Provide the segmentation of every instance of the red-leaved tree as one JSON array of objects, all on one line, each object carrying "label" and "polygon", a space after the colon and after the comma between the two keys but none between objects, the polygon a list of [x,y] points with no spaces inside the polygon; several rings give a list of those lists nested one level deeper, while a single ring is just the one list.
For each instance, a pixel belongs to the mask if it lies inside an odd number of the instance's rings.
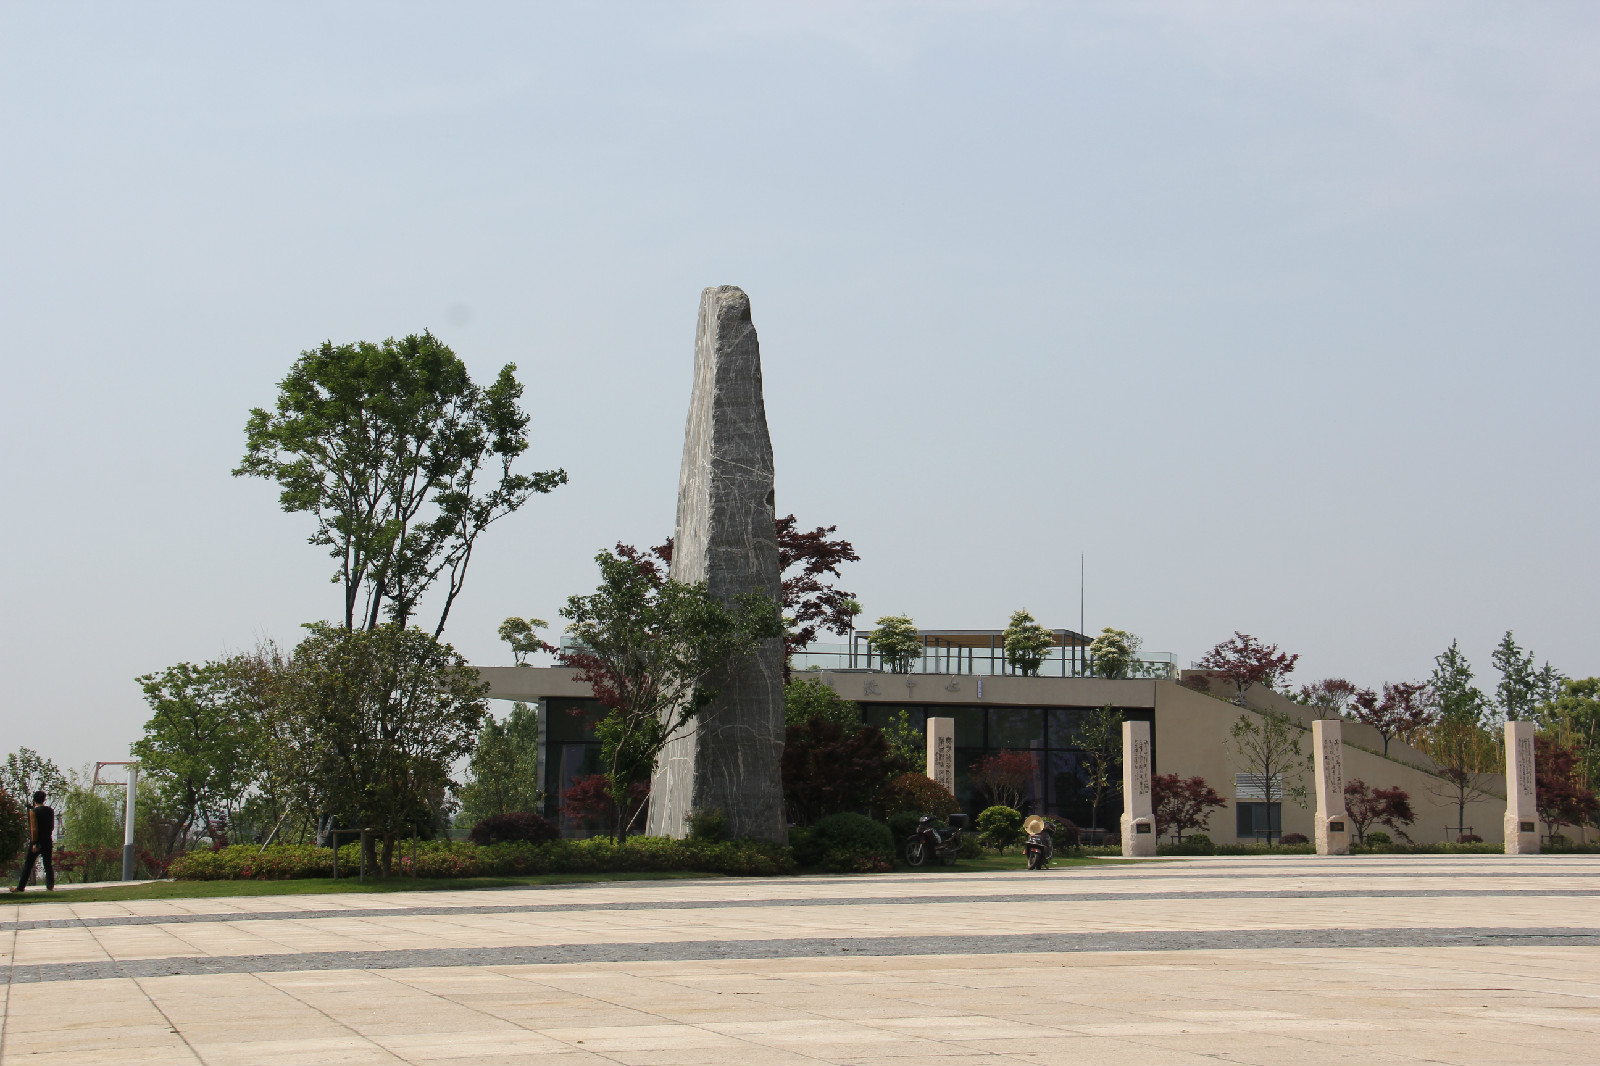
[{"label": "red-leaved tree", "polygon": [[1412,825],[1415,820],[1408,793],[1399,787],[1373,789],[1359,778],[1347,782],[1344,789],[1347,817],[1356,828],[1358,844],[1364,844],[1366,835],[1375,824],[1384,824],[1404,836],[1403,826]]},{"label": "red-leaved tree", "polygon": [[785,801],[789,819],[802,827],[832,813],[873,810],[877,806],[891,780],[909,769],[904,759],[894,754],[880,728],[868,726],[847,730],[835,722],[813,716],[806,724],[788,726],[781,764]]},{"label": "red-leaved tree", "polygon": [[1381,697],[1371,689],[1360,689],[1351,700],[1352,712],[1356,719],[1374,728],[1383,739],[1385,756],[1391,739],[1396,736],[1406,737],[1433,722],[1434,708],[1428,685],[1419,683],[1384,683]]},{"label": "red-leaved tree", "polygon": [[[798,530],[796,515],[776,519],[775,531],[782,582],[781,605],[788,624],[785,633],[785,682],[789,680],[789,658],[815,640],[823,630],[848,638],[859,609],[854,594],[835,587],[829,579],[842,577],[839,568],[843,563],[860,560],[849,541],[829,538],[837,531],[837,526],[819,527],[808,532]],[[650,550],[668,564],[672,559],[674,540],[670,538]]]},{"label": "red-leaved tree", "polygon": [[635,782],[629,785],[626,811],[622,812],[623,817],[619,819],[616,803],[612,796],[607,774],[593,774],[576,779],[562,795],[562,810],[566,817],[588,829],[598,831],[609,830],[620,822],[624,826],[632,824],[649,797],[650,787],[648,782]]},{"label": "red-leaved tree", "polygon": [[1234,637],[1217,645],[1197,662],[1197,666],[1214,672],[1236,687],[1237,701],[1242,702],[1244,694],[1252,685],[1261,684],[1274,689],[1294,668],[1299,654],[1280,653],[1276,644],[1264,644],[1252,636],[1235,631]]},{"label": "red-leaved tree", "polygon": [[1205,830],[1209,828],[1209,819],[1214,809],[1226,806],[1227,801],[1199,775],[1184,779],[1174,772],[1155,776],[1152,780],[1152,795],[1153,811],[1158,833],[1172,830],[1181,845],[1184,831]]},{"label": "red-leaved tree", "polygon": [[1014,750],[1004,750],[982,758],[971,766],[974,781],[984,793],[988,795],[992,804],[1019,810],[1028,793],[1035,771],[1035,757],[1033,753]]},{"label": "red-leaved tree", "polygon": [[1535,737],[1536,805],[1541,820],[1545,823],[1548,835],[1554,836],[1562,825],[1585,825],[1600,809],[1600,803],[1593,792],[1582,784],[1578,756],[1572,748],[1561,744],[1554,738],[1542,733]]},{"label": "red-leaved tree", "polygon": [[1360,690],[1354,683],[1342,678],[1328,678],[1300,688],[1298,698],[1300,702],[1318,708],[1320,718],[1326,711],[1331,718],[1342,718],[1350,708],[1353,700]]}]

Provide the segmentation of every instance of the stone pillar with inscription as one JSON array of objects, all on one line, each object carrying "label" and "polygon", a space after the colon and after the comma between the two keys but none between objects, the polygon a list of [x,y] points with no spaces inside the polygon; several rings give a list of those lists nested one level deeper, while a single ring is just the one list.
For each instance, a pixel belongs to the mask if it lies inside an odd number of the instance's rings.
[{"label": "stone pillar with inscription", "polygon": [[955,719],[931,717],[926,720],[927,776],[932,780],[953,794],[955,787]]},{"label": "stone pillar with inscription", "polygon": [[1315,820],[1315,840],[1317,855],[1349,855],[1350,838],[1344,792],[1344,780],[1342,764],[1342,725],[1341,721],[1320,719],[1313,722],[1313,741],[1315,749],[1315,778],[1317,805]]},{"label": "stone pillar with inscription", "polygon": [[1535,723],[1528,721],[1509,721],[1505,723],[1507,805],[1504,820],[1504,853],[1509,854],[1537,854],[1540,848],[1536,802],[1535,756]]},{"label": "stone pillar with inscription", "polygon": [[1153,811],[1152,779],[1153,775],[1151,723],[1139,721],[1124,721],[1123,726],[1123,782],[1124,812],[1121,818],[1122,852],[1125,857],[1155,856],[1157,837]]}]

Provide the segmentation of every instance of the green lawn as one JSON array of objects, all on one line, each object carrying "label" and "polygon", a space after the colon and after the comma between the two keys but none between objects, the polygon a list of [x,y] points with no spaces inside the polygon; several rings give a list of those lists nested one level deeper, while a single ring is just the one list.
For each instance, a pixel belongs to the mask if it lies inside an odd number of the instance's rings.
[{"label": "green lawn", "polygon": [[[163,881],[131,886],[48,892],[36,887],[23,894],[9,893],[0,898],[0,904],[79,903],[158,899],[264,896],[303,894],[389,893],[415,891],[446,891],[607,882],[721,878],[725,875],[689,872],[547,874],[515,877],[441,878],[393,878],[363,882],[350,878],[333,879],[323,878],[264,881]],[[1026,869],[1022,854],[1016,853],[961,860],[956,866],[897,867],[896,873],[949,873],[1013,871]],[[1097,858],[1057,858],[1051,868],[1116,864],[1125,860]]]}]

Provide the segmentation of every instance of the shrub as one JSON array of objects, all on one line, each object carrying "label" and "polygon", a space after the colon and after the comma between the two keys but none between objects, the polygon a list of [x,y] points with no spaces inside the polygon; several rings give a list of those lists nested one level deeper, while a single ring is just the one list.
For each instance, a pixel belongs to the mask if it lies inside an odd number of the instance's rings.
[{"label": "shrub", "polygon": [[[891,836],[897,846],[908,838],[916,829],[922,816],[919,812],[907,810],[890,815],[886,820]],[[934,824],[942,828],[945,824],[942,819],[936,817],[932,819]]]},{"label": "shrub", "polygon": [[883,808],[887,816],[905,813],[920,815],[927,814],[938,820],[961,810],[960,802],[944,787],[921,773],[909,772],[896,777],[890,781],[884,793]]},{"label": "shrub", "polygon": [[1386,833],[1380,830],[1376,830],[1366,833],[1365,842],[1367,846],[1375,848],[1392,846],[1393,842],[1391,837]]},{"label": "shrub", "polygon": [[870,725],[847,731],[834,722],[814,717],[802,726],[787,726],[781,768],[786,808],[790,819],[805,826],[831,814],[875,808],[889,780],[906,772],[906,763],[892,752],[882,731]]},{"label": "shrub", "polygon": [[976,859],[983,857],[983,847],[977,835],[970,832],[963,832],[960,838],[960,844],[959,857],[963,859]]},{"label": "shrub", "polygon": [[1191,855],[1196,856],[1216,854],[1217,848],[1206,834],[1195,833],[1185,837],[1181,842],[1159,846],[1159,853],[1165,855]]},{"label": "shrub", "polygon": [[1456,843],[1461,844],[1478,844],[1483,843],[1483,838],[1476,834],[1461,834],[1456,838]]},{"label": "shrub", "polygon": [[729,821],[726,814],[720,809],[711,808],[692,812],[688,819],[690,838],[699,841],[719,842],[729,840],[731,836]]},{"label": "shrub", "polygon": [[808,830],[797,834],[793,846],[796,860],[805,865],[817,866],[829,872],[850,873],[886,872],[892,869],[896,849],[895,841],[886,825],[855,813],[845,812],[824,817]]},{"label": "shrub", "polygon": [[1309,841],[1306,835],[1299,833],[1289,833],[1280,837],[1279,843],[1286,846],[1301,845],[1308,843]]},{"label": "shrub", "polygon": [[1020,842],[1023,837],[1022,826],[1022,814],[1010,807],[997,805],[985,809],[978,817],[979,840],[982,845],[1000,852]]},{"label": "shrub", "polygon": [[553,824],[538,814],[529,812],[512,812],[492,816],[477,823],[469,833],[468,839],[471,843],[483,846],[501,843],[517,843],[540,844],[560,838],[560,832]]},{"label": "shrub", "polygon": [[[539,845],[517,842],[482,846],[466,842],[424,841],[396,856],[396,873],[420,878],[453,877],[520,876],[552,873],[677,871],[763,876],[793,873],[796,865],[788,847],[749,840],[718,842],[634,836],[621,843],[603,837],[583,840],[554,839]],[[333,849],[301,845],[274,845],[263,850],[253,845],[238,845],[215,851],[194,851],[176,858],[169,875],[178,880],[268,880],[332,876]],[[339,849],[340,877],[356,877],[360,867],[359,843],[351,843]]]}]

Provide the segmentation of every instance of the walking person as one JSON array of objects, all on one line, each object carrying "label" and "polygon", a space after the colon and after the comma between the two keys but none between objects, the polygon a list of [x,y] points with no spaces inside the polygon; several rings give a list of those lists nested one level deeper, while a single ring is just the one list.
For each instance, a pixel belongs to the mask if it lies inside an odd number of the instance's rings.
[{"label": "walking person", "polygon": [[18,885],[11,890],[16,893],[25,891],[37,858],[42,860],[45,872],[47,891],[54,891],[53,840],[55,824],[55,811],[46,803],[47,795],[43,790],[34,792],[33,803],[28,807],[29,844]]}]

